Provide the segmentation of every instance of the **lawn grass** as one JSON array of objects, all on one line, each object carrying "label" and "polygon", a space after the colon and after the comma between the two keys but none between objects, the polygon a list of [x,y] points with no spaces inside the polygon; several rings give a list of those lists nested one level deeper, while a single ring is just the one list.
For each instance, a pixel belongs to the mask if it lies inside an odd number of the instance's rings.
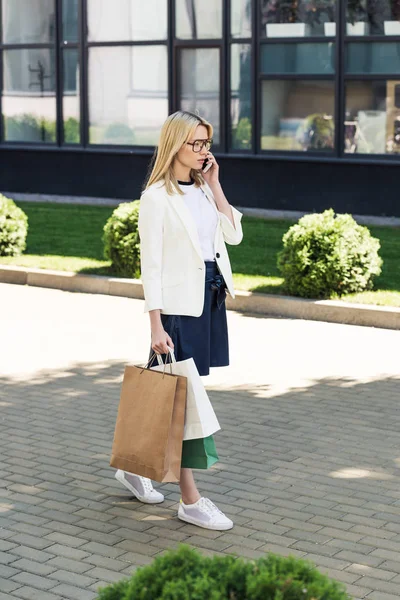
[{"label": "lawn grass", "polygon": [[[102,232],[104,224],[114,209],[110,207],[17,202],[29,217],[29,228],[27,250],[22,257],[0,257],[0,263],[12,265],[115,276],[110,263],[103,256]],[[276,256],[282,245],[282,237],[293,221],[285,220],[266,220],[243,217],[244,239],[241,245],[229,247],[236,289],[265,293],[284,294],[283,281],[279,274],[276,264]],[[391,306],[400,306],[400,228],[370,226],[371,233],[380,239],[382,245],[380,253],[384,262],[381,276],[376,278],[375,291],[343,297],[346,301]]]}]

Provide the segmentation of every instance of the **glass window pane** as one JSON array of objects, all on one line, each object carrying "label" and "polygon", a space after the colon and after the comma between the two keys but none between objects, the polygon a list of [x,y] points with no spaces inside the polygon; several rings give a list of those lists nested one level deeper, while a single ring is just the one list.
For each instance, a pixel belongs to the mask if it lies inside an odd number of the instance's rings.
[{"label": "glass window pane", "polygon": [[90,41],[120,41],[163,40],[167,38],[167,0],[112,0],[88,0],[88,37]]},{"label": "glass window pane", "polygon": [[231,146],[235,149],[251,149],[252,145],[252,127],[251,104],[251,45],[232,44],[231,49],[231,115],[232,137]]},{"label": "glass window pane", "polygon": [[62,0],[62,11],[63,41],[78,42],[78,0]]},{"label": "glass window pane", "polygon": [[346,73],[370,74],[389,73],[400,73],[400,44],[389,42],[372,42],[363,43],[351,43],[347,45],[346,60]]},{"label": "glass window pane", "polygon": [[213,140],[217,145],[220,140],[220,82],[219,49],[215,48],[208,49],[182,49],[180,56],[180,109],[198,113],[211,123],[214,128]]},{"label": "glass window pane", "polygon": [[263,44],[261,48],[261,54],[262,72],[267,74],[334,74],[335,50],[335,43],[295,43],[275,44]]},{"label": "glass window pane", "polygon": [[261,13],[260,24],[261,28],[260,35],[268,37],[286,37],[290,38],[294,37],[321,36],[325,35],[328,36],[335,35],[335,31],[334,26],[336,18],[336,0],[261,0]]},{"label": "glass window pane", "polygon": [[55,87],[55,59],[54,52],[47,49],[4,50],[3,95],[3,113],[5,132],[5,139],[9,141],[56,142],[56,110]]},{"label": "glass window pane", "polygon": [[55,4],[54,0],[3,0],[2,7],[3,41],[8,44],[31,43],[52,43],[55,39]]},{"label": "glass window pane", "polygon": [[345,152],[357,154],[400,154],[400,76],[397,80],[375,80],[347,82],[346,89]]},{"label": "glass window pane", "polygon": [[347,35],[400,35],[400,3],[396,0],[347,0],[346,20],[347,22]]},{"label": "glass window pane", "polygon": [[63,52],[63,107],[64,129],[64,143],[80,143],[80,105],[79,82],[79,74],[78,49],[65,49]]},{"label": "glass window pane", "polygon": [[252,34],[251,29],[251,25],[252,17],[251,19],[252,4],[251,0],[231,0],[231,36],[234,38],[242,38],[251,37]]},{"label": "glass window pane", "polygon": [[213,39],[222,37],[222,0],[215,0],[211,3],[209,2],[205,5],[204,0],[176,0],[176,37],[183,39]]},{"label": "glass window pane", "polygon": [[334,81],[274,80],[262,82],[262,117],[261,148],[265,150],[286,150],[331,152],[334,148]]},{"label": "glass window pane", "polygon": [[152,146],[157,144],[160,129],[168,114],[167,51],[166,46],[151,46],[91,48],[89,54],[89,88],[90,142],[94,144],[147,145]]}]

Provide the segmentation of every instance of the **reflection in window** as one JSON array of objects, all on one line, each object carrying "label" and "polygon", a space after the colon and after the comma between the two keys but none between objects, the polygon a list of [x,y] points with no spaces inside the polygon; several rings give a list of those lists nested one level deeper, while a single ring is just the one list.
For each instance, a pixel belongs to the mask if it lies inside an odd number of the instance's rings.
[{"label": "reflection in window", "polygon": [[62,0],[62,15],[63,37],[63,41],[78,42],[78,0]]},{"label": "reflection in window", "polygon": [[261,51],[262,72],[266,74],[334,74],[335,44],[325,42],[323,43],[288,43],[262,44]]},{"label": "reflection in window", "polygon": [[362,81],[348,82],[346,87],[345,152],[353,154],[400,154],[400,79],[399,80],[375,81]]},{"label": "reflection in window", "polygon": [[212,124],[214,128],[213,140],[217,145],[220,140],[220,80],[219,57],[219,50],[215,48],[210,49],[182,49],[180,56],[180,86],[181,90],[180,105],[180,109],[193,112],[197,112]]},{"label": "reflection in window", "polygon": [[242,38],[251,37],[251,14],[252,6],[251,0],[231,0],[231,4],[230,8],[231,12],[231,36],[234,38]]},{"label": "reflection in window", "polygon": [[54,52],[47,49],[4,50],[3,95],[2,102],[5,132],[6,141],[56,142],[55,61]]},{"label": "reflection in window", "polygon": [[79,72],[78,53],[77,49],[63,49],[63,106],[64,128],[64,142],[74,144],[80,142],[80,107],[79,84]]},{"label": "reflection in window", "polygon": [[55,4],[54,0],[3,0],[2,5],[3,41],[8,44],[31,43],[52,43],[55,39]]},{"label": "reflection in window", "polygon": [[346,14],[347,30],[347,35],[400,35],[400,3],[396,0],[347,0]]},{"label": "reflection in window", "polygon": [[163,40],[167,38],[167,0],[112,0],[88,0],[88,37],[90,41],[140,41]]},{"label": "reflection in window", "polygon": [[90,142],[94,144],[144,145],[152,146],[157,144],[160,129],[168,114],[167,53],[166,46],[150,46],[118,47],[96,47],[89,50],[89,90]]},{"label": "reflection in window", "polygon": [[333,35],[332,25],[334,25],[336,17],[336,0],[326,0],[322,2],[319,0],[261,0],[261,36],[274,37],[295,37]]},{"label": "reflection in window", "polygon": [[251,95],[251,45],[232,44],[231,49],[231,114],[232,140],[231,144],[234,149],[251,149],[252,145]]},{"label": "reflection in window", "polygon": [[330,152],[334,147],[334,82],[329,81],[275,80],[262,82],[262,115],[261,148],[265,150],[319,151]]},{"label": "reflection in window", "polygon": [[213,39],[222,37],[222,0],[214,0],[205,5],[203,0],[176,0],[176,37],[183,39]]}]

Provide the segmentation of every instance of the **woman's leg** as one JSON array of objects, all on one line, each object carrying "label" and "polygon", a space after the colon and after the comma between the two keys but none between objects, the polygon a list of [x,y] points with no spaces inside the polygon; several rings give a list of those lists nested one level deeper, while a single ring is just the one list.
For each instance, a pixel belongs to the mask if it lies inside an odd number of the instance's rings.
[{"label": "woman's leg", "polygon": [[190,505],[195,503],[199,500],[201,496],[197,488],[194,478],[192,469],[186,468],[181,469],[180,485],[182,500],[184,504]]}]

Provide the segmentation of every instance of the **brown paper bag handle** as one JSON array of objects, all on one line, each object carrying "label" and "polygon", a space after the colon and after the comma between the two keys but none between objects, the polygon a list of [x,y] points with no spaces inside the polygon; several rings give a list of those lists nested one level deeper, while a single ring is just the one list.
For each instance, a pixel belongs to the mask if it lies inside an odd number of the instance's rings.
[{"label": "brown paper bag handle", "polygon": [[[146,369],[150,369],[154,361],[157,356],[157,352],[154,352],[148,361],[142,369],[140,373],[142,373]],[[164,378],[166,368],[168,363],[170,365],[170,373],[172,376],[172,357],[170,351],[167,355],[167,359],[165,363],[164,362],[163,376]],[[168,362],[168,357],[170,357],[170,361]]]}]

